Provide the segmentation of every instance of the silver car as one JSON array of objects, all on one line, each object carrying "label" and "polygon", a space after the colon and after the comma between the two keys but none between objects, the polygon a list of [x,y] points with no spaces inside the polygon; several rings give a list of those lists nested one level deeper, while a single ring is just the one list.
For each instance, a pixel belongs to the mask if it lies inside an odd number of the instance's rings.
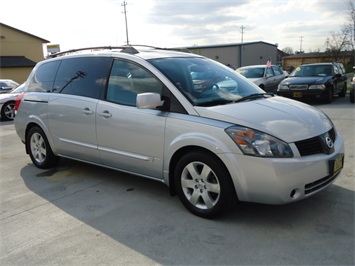
[{"label": "silver car", "polygon": [[172,195],[177,194],[184,206],[195,215],[207,218],[213,218],[228,210],[230,206],[239,201],[279,204],[294,202],[311,196],[329,186],[339,174],[343,166],[344,155],[343,140],[328,117],[318,109],[296,101],[266,93],[257,86],[229,68],[209,59],[196,55],[162,49],[125,46],[109,49],[102,47],[91,51],[72,51],[68,54],[61,54],[37,64],[26,82],[26,92],[18,98],[16,115],[14,124],[18,135],[24,144],[33,164],[40,168],[49,168],[55,166],[61,156],[141,176],[165,183],[169,188]]},{"label": "silver car", "polygon": [[236,71],[240,74],[247,78],[257,85],[265,91],[267,92],[271,92],[275,93],[281,81],[287,77],[286,73],[282,69],[275,65],[250,65],[252,66],[239,67]]}]

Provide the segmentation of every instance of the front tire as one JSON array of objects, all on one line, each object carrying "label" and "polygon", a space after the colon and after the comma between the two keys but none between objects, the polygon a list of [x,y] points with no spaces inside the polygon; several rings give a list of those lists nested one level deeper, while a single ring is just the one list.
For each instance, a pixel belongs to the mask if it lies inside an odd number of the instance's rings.
[{"label": "front tire", "polygon": [[34,165],[39,168],[43,169],[47,169],[52,167],[56,165],[59,161],[59,157],[54,155],[47,139],[42,129],[36,126],[30,129],[27,135],[26,146],[27,150]]},{"label": "front tire", "polygon": [[332,103],[334,98],[333,93],[333,88],[329,88],[329,89],[326,93],[324,100],[324,104],[325,103],[329,104]]},{"label": "front tire", "polygon": [[183,204],[191,213],[204,218],[215,218],[230,208],[237,198],[231,178],[226,168],[218,159],[211,155],[200,152],[194,152],[184,155],[177,164],[174,174],[174,179],[175,185],[179,198]]},{"label": "front tire", "polygon": [[4,104],[1,110],[1,117],[4,121],[13,120],[15,115],[14,111],[15,103],[16,102],[8,102]]}]

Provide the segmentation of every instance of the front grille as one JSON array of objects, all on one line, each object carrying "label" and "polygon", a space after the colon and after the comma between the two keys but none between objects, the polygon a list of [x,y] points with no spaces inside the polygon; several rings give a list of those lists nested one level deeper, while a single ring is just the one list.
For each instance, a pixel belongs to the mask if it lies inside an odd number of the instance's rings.
[{"label": "front grille", "polygon": [[306,90],[308,89],[308,85],[291,85],[289,86],[290,90]]},{"label": "front grille", "polygon": [[317,154],[321,153],[328,154],[330,153],[331,149],[325,143],[325,139],[328,135],[333,142],[334,144],[336,136],[334,128],[331,129],[331,130],[326,133],[319,136],[308,139],[295,142],[295,144],[301,156],[305,156]]}]

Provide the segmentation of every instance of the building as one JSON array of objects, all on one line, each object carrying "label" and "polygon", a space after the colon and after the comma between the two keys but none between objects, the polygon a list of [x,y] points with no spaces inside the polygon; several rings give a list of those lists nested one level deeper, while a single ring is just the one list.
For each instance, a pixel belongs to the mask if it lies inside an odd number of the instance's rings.
[{"label": "building", "polygon": [[19,83],[23,83],[26,79],[37,62],[44,60],[43,44],[49,43],[49,41],[12,27],[2,23],[0,23],[0,79],[11,79]]},{"label": "building", "polygon": [[279,63],[281,60],[281,56],[276,44],[272,44],[261,41],[258,42],[237,43],[231,44],[212,45],[202,46],[197,46],[187,47],[192,53],[204,56],[217,61],[226,65],[231,65],[237,68],[242,66],[253,65],[266,64],[270,58],[273,64]]},{"label": "building", "polygon": [[318,63],[327,62],[342,62],[348,72],[352,72],[354,63],[354,51],[344,51],[336,54],[329,52],[323,52],[303,53],[282,57],[282,65],[284,69],[289,69],[291,70],[296,67],[302,64]]}]

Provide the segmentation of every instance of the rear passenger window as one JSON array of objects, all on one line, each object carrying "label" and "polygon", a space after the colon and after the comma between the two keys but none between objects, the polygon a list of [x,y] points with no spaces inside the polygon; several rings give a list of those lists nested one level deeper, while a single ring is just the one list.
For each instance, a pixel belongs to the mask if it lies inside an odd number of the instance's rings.
[{"label": "rear passenger window", "polygon": [[112,59],[104,57],[86,57],[84,58],[75,58],[62,60],[62,62],[55,81],[53,92],[56,93],[61,93],[89,97],[98,99],[103,91],[105,87],[107,78],[109,71],[110,63]]},{"label": "rear passenger window", "polygon": [[35,72],[30,81],[27,91],[30,92],[49,92],[52,90],[56,74],[61,61],[54,61],[52,62],[44,63],[38,67],[35,71]]},{"label": "rear passenger window", "polygon": [[275,66],[272,66],[274,72],[276,76],[279,75],[283,74],[282,70],[279,68]]},{"label": "rear passenger window", "polygon": [[126,61],[120,60],[115,60],[113,64],[110,76],[108,83],[107,96],[107,100],[113,102],[125,105],[136,106],[136,98],[137,94],[141,93],[150,92],[155,92],[161,94],[163,88],[163,84],[158,80],[149,72],[145,69],[135,64]]}]

